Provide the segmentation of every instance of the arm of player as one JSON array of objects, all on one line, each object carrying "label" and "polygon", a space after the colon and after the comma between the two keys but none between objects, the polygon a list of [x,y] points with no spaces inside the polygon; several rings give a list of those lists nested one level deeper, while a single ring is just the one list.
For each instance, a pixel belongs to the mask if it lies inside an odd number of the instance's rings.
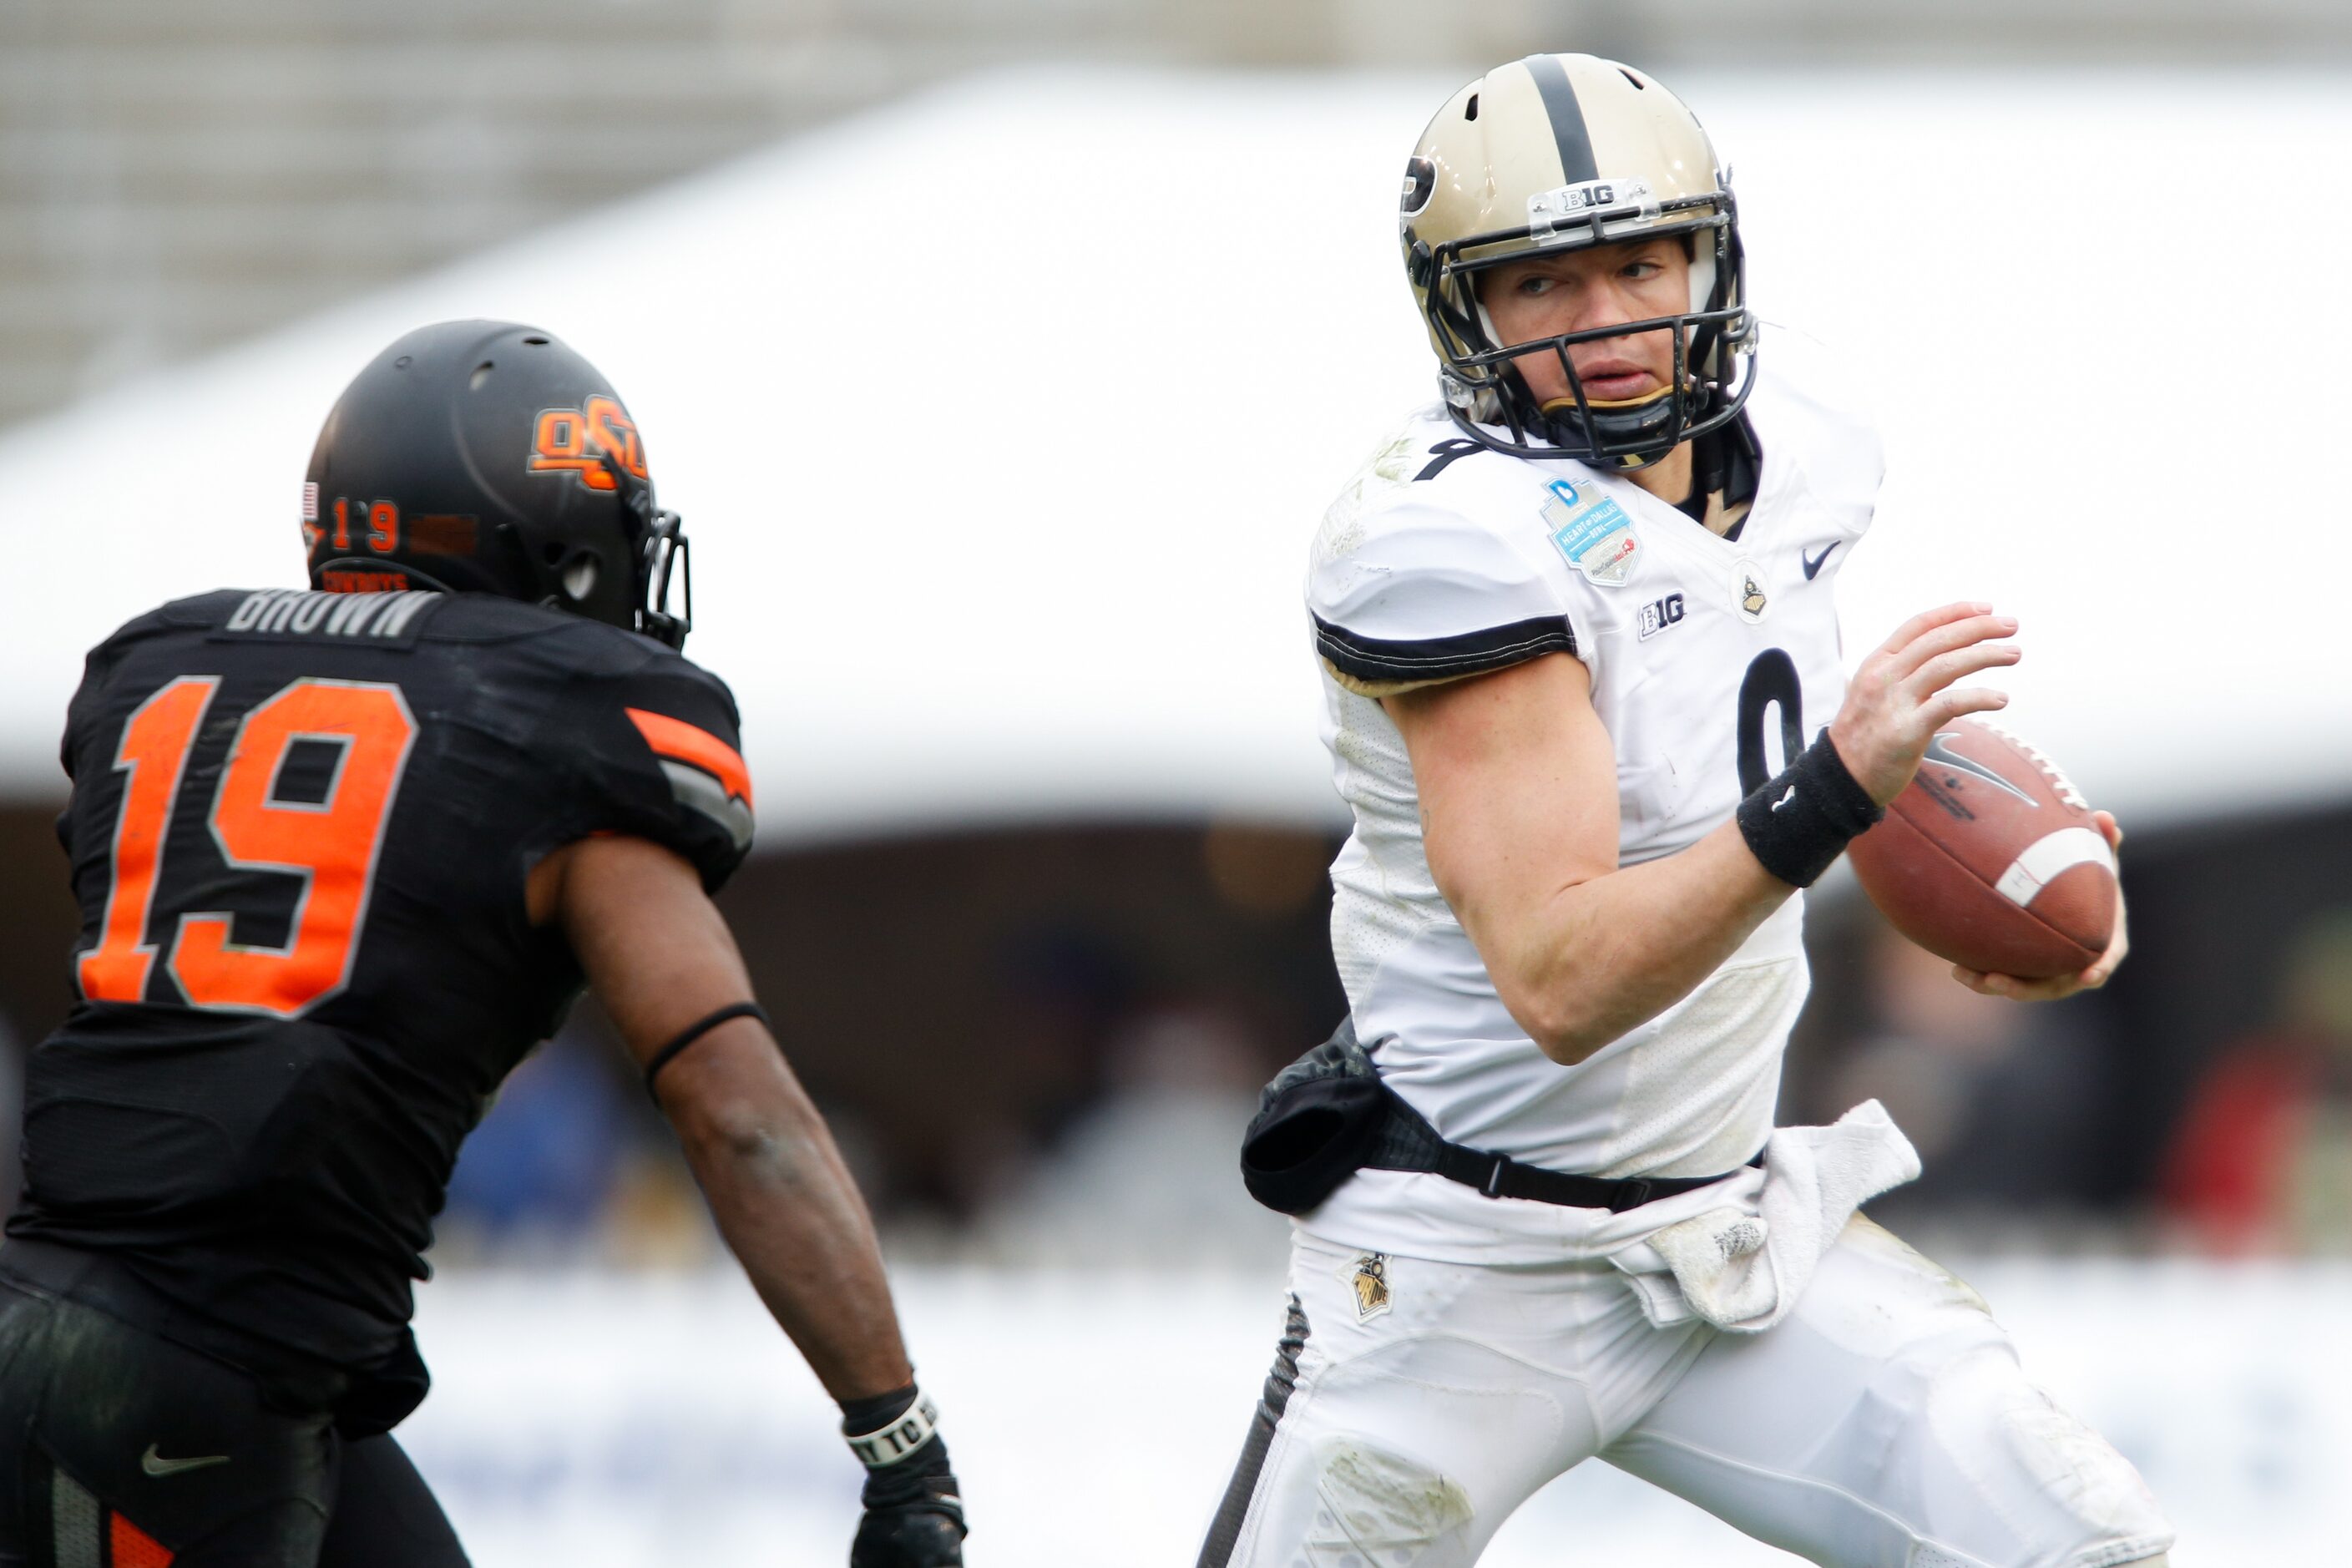
[{"label": "arm of player", "polygon": [[1726,958],[1794,890],[1762,869],[1729,822],[1683,852],[1622,870],[1617,866],[1619,809],[1612,742],[1591,705],[1586,668],[1570,655],[1551,655],[1492,674],[1383,700],[1406,741],[1419,795],[1425,851],[1435,883],[1463,923],[1512,1016],[1552,1059],[1571,1065],[1674,1004]]},{"label": "arm of player", "polygon": [[[659,1077],[660,1099],[722,1234],[766,1305],[837,1402],[867,1398],[906,1386],[912,1379],[869,1215],[823,1120],[760,1020],[742,1016],[719,1025],[671,1062]],[[641,1066],[681,1028],[753,994],[732,935],[688,861],[646,839],[603,836],[567,846],[534,868],[530,889],[533,917],[559,921],[597,997]]]},{"label": "arm of player", "polygon": [[[759,1020],[737,1016],[710,1028],[661,1070],[658,1094],[724,1237],[767,1306],[845,1413],[844,1432],[868,1469],[851,1568],[954,1568],[966,1529],[958,1483],[913,1381],[870,1217],[823,1120]],[[617,835],[579,840],[535,867],[527,891],[534,921],[559,921],[597,996],[641,1066],[697,1022],[752,994],[733,938],[688,861],[649,840]]]},{"label": "arm of player", "polygon": [[[1425,851],[1435,882],[1470,936],[1510,1014],[1553,1060],[1574,1065],[1678,1001],[1733,952],[1794,889],[1759,863],[1735,821],[1727,821],[1684,851],[1629,868],[1617,866],[1619,821],[1613,743],[1591,705],[1589,673],[1574,658],[1555,654],[1492,674],[1383,699],[1407,743],[1421,803]],[[1954,679],[2017,658],[2015,647],[1990,642],[2016,628],[1980,605],[1955,605],[1912,618],[1862,666],[1830,733],[1852,776],[1882,805],[1906,786],[1937,724],[2005,703],[2000,692],[1951,687]]]}]

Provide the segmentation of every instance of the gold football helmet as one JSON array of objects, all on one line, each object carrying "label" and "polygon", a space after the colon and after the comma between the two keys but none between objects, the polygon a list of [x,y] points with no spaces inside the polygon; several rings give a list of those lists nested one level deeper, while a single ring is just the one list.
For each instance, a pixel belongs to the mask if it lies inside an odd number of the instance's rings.
[{"label": "gold football helmet", "polygon": [[[1405,171],[1399,223],[1406,271],[1442,363],[1441,379],[1454,419],[1468,436],[1493,448],[1531,458],[1570,458],[1613,468],[1641,467],[1736,419],[1753,384],[1755,328],[1744,297],[1744,263],[1734,199],[1706,135],[1691,110],[1659,84],[1628,67],[1584,54],[1540,54],[1498,68],[1457,91],[1425,129]],[[1479,272],[1524,256],[1601,246],[1653,236],[1681,236],[1691,258],[1689,310],[1682,313],[1505,346],[1497,342],[1477,293]],[[1588,396],[1570,362],[1570,345],[1649,331],[1674,333],[1673,384],[1640,399],[1616,403]],[[1513,365],[1518,355],[1549,351],[1559,359],[1570,395],[1538,405]]]}]

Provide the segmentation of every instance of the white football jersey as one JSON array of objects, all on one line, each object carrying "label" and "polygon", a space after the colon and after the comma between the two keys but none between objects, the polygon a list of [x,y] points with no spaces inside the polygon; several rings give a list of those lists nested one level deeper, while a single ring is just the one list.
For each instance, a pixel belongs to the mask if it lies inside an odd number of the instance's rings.
[{"label": "white football jersey", "polygon": [[[1553,1170],[1605,1175],[1715,1173],[1737,1167],[1761,1148],[1772,1126],[1782,1049],[1808,990],[1801,899],[1791,899],[1686,998],[1572,1068],[1548,1059],[1507,1012],[1470,940],[1434,885],[1424,856],[1413,775],[1400,732],[1370,690],[1480,673],[1558,650],[1587,665],[1595,710],[1613,740],[1621,814],[1620,863],[1630,865],[1683,849],[1727,820],[1748,790],[1778,772],[1835,713],[1845,687],[1832,592],[1836,574],[1870,521],[1882,464],[1874,431],[1834,394],[1817,344],[1783,331],[1762,342],[1748,416],[1762,452],[1756,497],[1735,538],[1724,538],[1624,479],[1568,460],[1522,460],[1468,442],[1438,405],[1418,412],[1346,487],[1315,538],[1307,588],[1328,697],[1324,737],[1355,829],[1334,865],[1333,951],[1358,1030],[1389,1084],[1451,1140]],[[1367,1171],[1347,1184],[1305,1223],[1331,1239],[1425,1256],[1504,1260],[1495,1247],[1551,1233],[1544,1205],[1492,1200],[1436,1176]]]}]

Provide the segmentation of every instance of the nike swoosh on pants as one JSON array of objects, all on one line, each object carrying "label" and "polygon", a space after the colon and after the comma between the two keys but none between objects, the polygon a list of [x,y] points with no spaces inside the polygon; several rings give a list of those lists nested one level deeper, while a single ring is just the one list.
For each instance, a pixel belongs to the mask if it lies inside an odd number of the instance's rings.
[{"label": "nike swoosh on pants", "polygon": [[160,1456],[157,1444],[150,1444],[140,1459],[142,1470],[150,1477],[164,1477],[184,1471],[230,1463],[230,1455],[197,1456],[181,1458],[166,1458]]}]

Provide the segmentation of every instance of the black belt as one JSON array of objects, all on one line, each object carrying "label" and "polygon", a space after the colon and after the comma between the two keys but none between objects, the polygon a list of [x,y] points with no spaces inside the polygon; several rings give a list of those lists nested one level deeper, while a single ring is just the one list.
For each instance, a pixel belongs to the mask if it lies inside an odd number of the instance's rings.
[{"label": "black belt", "polygon": [[[1563,1206],[1625,1212],[1648,1203],[1728,1180],[1737,1171],[1706,1175],[1607,1178],[1556,1171],[1525,1164],[1506,1155],[1447,1142],[1418,1110],[1382,1083],[1384,1114],[1362,1167],[1433,1173],[1489,1196],[1527,1199]],[[1760,1167],[1764,1156],[1760,1150],[1746,1164]]]},{"label": "black belt", "polygon": [[[1439,1140],[1427,1166],[1371,1165],[1375,1168],[1425,1169],[1492,1197],[1523,1198],[1564,1206],[1604,1209],[1620,1214],[1656,1200],[1691,1191],[1729,1179],[1738,1171],[1694,1177],[1605,1178],[1559,1172],[1524,1164],[1507,1156]],[[1746,1165],[1759,1168],[1764,1159],[1760,1151]]]},{"label": "black belt", "polygon": [[[1354,1172],[1366,1168],[1435,1173],[1496,1198],[1507,1197],[1618,1213],[1727,1180],[1738,1171],[1709,1175],[1606,1178],[1551,1171],[1444,1140],[1429,1121],[1382,1082],[1368,1051],[1355,1037],[1351,1020],[1343,1020],[1330,1039],[1301,1057],[1268,1085],[1244,1136],[1241,1163],[1245,1185],[1255,1199],[1278,1212],[1298,1215],[1318,1205]],[[1746,1164],[1763,1164],[1761,1150]]]}]

